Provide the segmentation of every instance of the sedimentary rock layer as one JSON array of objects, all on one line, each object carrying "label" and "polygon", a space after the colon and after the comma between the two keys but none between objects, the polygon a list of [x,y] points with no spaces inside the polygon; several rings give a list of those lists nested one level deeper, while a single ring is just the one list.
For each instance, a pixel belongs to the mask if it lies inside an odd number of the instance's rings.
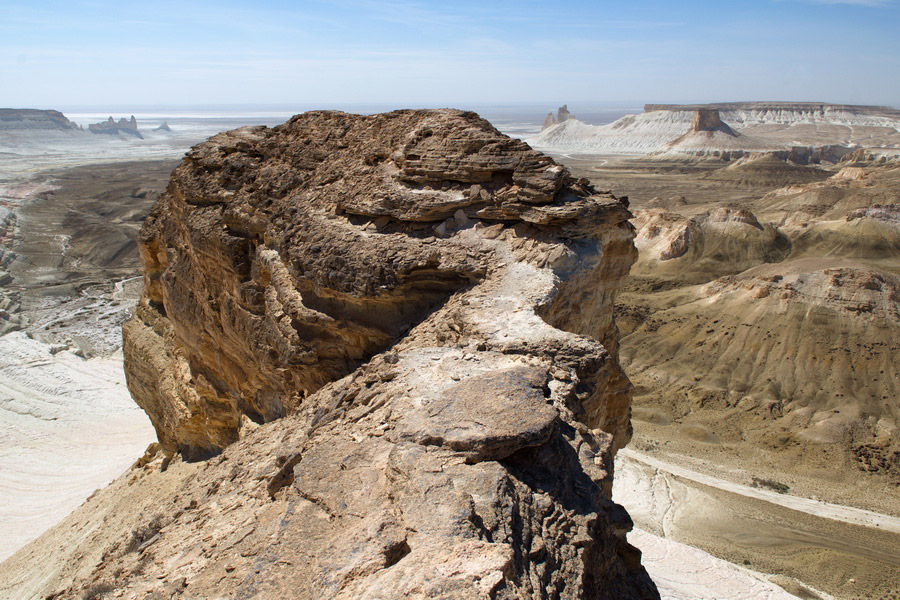
[{"label": "sedimentary rock layer", "polygon": [[0,109],[0,130],[19,130],[38,129],[61,130],[77,130],[78,126],[68,120],[61,112],[53,110],[27,109]]},{"label": "sedimentary rock layer", "polygon": [[110,541],[100,565],[60,594],[73,597],[105,581],[130,598],[157,591],[204,598],[225,589],[240,597],[433,598],[652,598],[658,596],[625,536],[631,523],[625,511],[610,501],[612,456],[630,438],[630,384],[617,363],[618,335],[612,319],[613,299],[636,256],[627,207],[520,142],[504,136],[473,113],[445,110],[397,112],[366,117],[333,112],[305,113],[274,129],[246,128],[215,136],[188,154],[146,222],[139,241],[145,276],[145,297],[124,331],[127,384],[156,427],[163,453],[193,460],[215,455],[159,511],[147,528]]},{"label": "sedimentary rock layer", "polygon": [[675,159],[690,156],[723,156],[735,158],[758,152],[776,152],[800,154],[826,154],[830,160],[836,160],[856,147],[887,149],[893,151],[900,147],[900,111],[887,107],[850,106],[815,103],[723,103],[706,105],[646,105],[643,113],[627,115],[608,125],[591,125],[572,119],[548,127],[527,140],[536,148],[565,153],[580,153],[608,155],[662,153]]}]

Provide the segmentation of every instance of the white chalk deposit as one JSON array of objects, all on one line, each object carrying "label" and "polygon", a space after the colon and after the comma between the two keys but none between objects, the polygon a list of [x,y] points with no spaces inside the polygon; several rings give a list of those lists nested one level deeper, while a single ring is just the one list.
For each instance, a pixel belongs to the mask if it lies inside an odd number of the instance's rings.
[{"label": "white chalk deposit", "polygon": [[145,414],[132,400],[125,385],[121,354],[85,360],[70,352],[30,339],[20,331],[0,337],[0,524],[0,561],[67,515],[93,491],[119,476],[156,437]]},{"label": "white chalk deposit", "polygon": [[870,111],[865,107],[844,107],[824,105],[821,110],[812,110],[806,106],[771,108],[741,108],[724,106],[718,109],[720,119],[736,132],[736,136],[710,134],[704,137],[705,143],[692,138],[678,143],[679,138],[690,131],[696,110],[681,110],[676,107],[628,115],[606,125],[590,125],[571,118],[524,140],[538,150],[565,154],[636,155],[673,151],[691,154],[720,151],[739,152],[781,151],[796,147],[819,147],[826,145],[860,146],[870,148],[900,148],[900,119],[890,116],[898,111]]}]

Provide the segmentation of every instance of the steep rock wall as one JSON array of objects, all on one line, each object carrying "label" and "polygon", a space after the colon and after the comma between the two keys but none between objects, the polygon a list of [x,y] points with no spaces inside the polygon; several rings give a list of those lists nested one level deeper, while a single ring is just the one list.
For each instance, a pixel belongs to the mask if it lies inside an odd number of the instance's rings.
[{"label": "steep rock wall", "polygon": [[115,538],[89,577],[71,582],[59,597],[73,597],[106,580],[129,598],[157,592],[203,597],[227,588],[241,597],[438,598],[656,598],[657,594],[625,536],[632,523],[623,509],[611,502],[612,456],[630,437],[631,386],[618,364],[618,335],[612,317],[613,300],[636,256],[627,207],[520,142],[506,137],[471,112],[403,111],[366,117],[332,112],[305,113],[274,129],[246,128],[216,136],[187,155],[145,224],[140,241],[146,288],[135,318],[124,327],[127,382],[134,397],[152,418],[168,463],[174,452],[190,460],[219,454],[185,482],[172,502],[164,502],[138,552],[124,535]]}]

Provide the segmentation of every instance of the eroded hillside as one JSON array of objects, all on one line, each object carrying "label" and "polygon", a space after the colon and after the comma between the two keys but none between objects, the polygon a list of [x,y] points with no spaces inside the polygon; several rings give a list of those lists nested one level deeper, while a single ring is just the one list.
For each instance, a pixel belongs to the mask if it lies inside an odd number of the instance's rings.
[{"label": "eroded hillside", "polygon": [[[753,156],[716,167],[709,161],[684,166],[686,170],[666,177],[697,182],[693,194],[634,200],[640,257],[633,270],[635,276],[620,305],[624,363],[637,388],[638,431],[672,451],[739,465],[751,461],[757,477],[778,481],[798,492],[889,511],[900,472],[900,449],[897,445],[898,402],[897,341],[900,328],[900,262],[900,234],[896,216],[900,171],[896,164],[861,154],[835,165],[801,165],[771,155]],[[665,183],[654,191],[665,194]]]}]

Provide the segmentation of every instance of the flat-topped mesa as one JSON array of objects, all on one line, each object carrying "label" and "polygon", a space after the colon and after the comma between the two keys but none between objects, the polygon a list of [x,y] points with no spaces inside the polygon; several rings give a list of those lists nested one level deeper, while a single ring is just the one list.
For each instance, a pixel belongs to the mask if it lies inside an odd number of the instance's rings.
[{"label": "flat-topped mesa", "polygon": [[93,133],[98,134],[107,134],[114,135],[119,133],[123,133],[143,139],[138,129],[136,118],[132,115],[130,119],[121,118],[116,122],[111,115],[107,121],[88,125],[88,130]]},{"label": "flat-topped mesa", "polygon": [[863,115],[884,117],[894,119],[900,119],[900,110],[887,106],[856,105],[836,104],[819,102],[749,101],[751,102],[727,102],[703,104],[645,104],[643,108],[644,113],[660,111],[668,111],[675,112],[705,110],[732,111],[773,112],[793,112],[822,115],[831,112],[843,112]]},{"label": "flat-topped mesa", "polygon": [[2,108],[0,112],[0,131],[11,130],[78,130],[78,126],[70,121],[61,112],[53,110],[27,109],[14,109]]},{"label": "flat-topped mesa", "polygon": [[[214,136],[188,153],[145,223],[139,239],[146,288],[134,318],[124,326],[125,369],[130,392],[150,416],[165,450],[194,460],[225,451],[181,490],[206,489],[208,479],[225,483],[196,496],[228,506],[239,496],[241,508],[224,519],[211,504],[197,508],[205,526],[223,532],[248,521],[257,533],[211,551],[188,549],[201,542],[189,520],[174,518],[151,550],[155,558],[132,572],[127,559],[104,562],[89,582],[115,577],[117,588],[144,595],[185,574],[166,570],[172,556],[193,556],[187,584],[198,598],[226,588],[268,590],[262,597],[407,598],[543,598],[550,589],[561,598],[658,598],[625,534],[632,525],[622,509],[611,503],[612,456],[629,439],[631,386],[619,367],[613,300],[636,257],[627,207],[518,140],[508,138],[474,113],[451,110],[406,110],[368,116],[322,111],[300,114],[278,128],[248,127]],[[293,566],[285,570],[238,557],[264,555]],[[237,566],[224,583],[219,573],[226,560]]]}]

